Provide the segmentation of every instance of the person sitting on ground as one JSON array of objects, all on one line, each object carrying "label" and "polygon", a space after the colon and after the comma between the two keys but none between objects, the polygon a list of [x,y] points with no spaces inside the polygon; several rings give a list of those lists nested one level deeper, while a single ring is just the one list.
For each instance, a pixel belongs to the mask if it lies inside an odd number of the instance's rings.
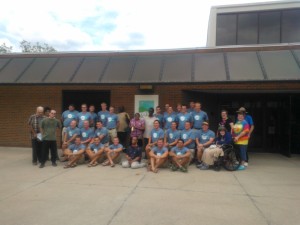
[{"label": "person sitting on ground", "polygon": [[89,145],[86,150],[86,154],[87,154],[90,160],[90,164],[89,162],[88,167],[94,167],[98,165],[98,164],[97,160],[103,155],[104,151],[104,145],[100,143],[100,141],[99,137],[95,137],[92,144]]},{"label": "person sitting on ground", "polygon": [[131,142],[131,144],[127,149],[125,157],[127,158],[122,163],[122,167],[125,168],[130,168],[134,169],[144,167],[145,165],[145,163],[141,163],[142,155],[142,150],[141,146],[138,146],[138,138],[136,137],[132,137]]},{"label": "person sitting on ground", "polygon": [[201,130],[196,134],[197,152],[197,158],[198,162],[196,162],[196,166],[199,168],[204,169],[208,169],[209,167],[210,166],[202,162],[202,156],[205,149],[209,148],[214,141],[215,137],[215,133],[209,129],[209,123],[207,122],[203,122],[202,125],[202,130]]},{"label": "person sitting on ground", "polygon": [[183,172],[187,172],[188,171],[187,169],[191,158],[191,154],[188,148],[186,147],[184,147],[184,141],[181,139],[179,139],[176,146],[172,148],[169,154],[171,158],[172,163],[171,168],[174,172],[175,171],[178,169]]},{"label": "person sitting on ground", "polygon": [[156,173],[158,172],[158,168],[162,166],[167,160],[168,158],[168,150],[165,146],[164,148],[164,143],[162,138],[159,138],[157,142],[157,146],[154,146],[152,147],[150,152],[149,153],[150,161],[151,165],[148,166],[148,170],[153,172]]},{"label": "person sitting on ground", "polygon": [[75,143],[74,144],[70,144],[68,148],[65,151],[65,153],[68,158],[68,163],[63,167],[66,168],[72,168],[76,166],[77,166],[77,162],[82,158],[85,151],[85,145],[81,143],[81,139],[80,137],[76,137],[75,139]]},{"label": "person sitting on ground", "polygon": [[116,136],[113,140],[113,144],[108,147],[105,148],[105,152],[107,157],[107,160],[101,164],[104,166],[106,166],[111,165],[109,166],[114,167],[116,162],[117,163],[120,159],[120,153],[122,152],[123,148],[123,147],[119,142],[119,138],[117,137]]}]

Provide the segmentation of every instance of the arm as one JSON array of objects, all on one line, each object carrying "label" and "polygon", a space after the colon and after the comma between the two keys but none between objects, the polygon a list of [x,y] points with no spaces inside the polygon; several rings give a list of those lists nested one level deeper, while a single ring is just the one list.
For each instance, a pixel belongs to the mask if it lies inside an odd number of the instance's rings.
[{"label": "arm", "polygon": [[248,136],[249,134],[249,138],[250,137],[254,129],[254,125],[251,125],[250,130]]},{"label": "arm", "polygon": [[204,145],[203,143],[203,147],[208,147],[213,143],[214,139],[215,138],[210,138],[209,141],[207,141]]},{"label": "arm", "polygon": [[189,140],[185,142],[184,145],[185,146],[189,145],[193,140],[190,138],[191,139],[187,139]]}]

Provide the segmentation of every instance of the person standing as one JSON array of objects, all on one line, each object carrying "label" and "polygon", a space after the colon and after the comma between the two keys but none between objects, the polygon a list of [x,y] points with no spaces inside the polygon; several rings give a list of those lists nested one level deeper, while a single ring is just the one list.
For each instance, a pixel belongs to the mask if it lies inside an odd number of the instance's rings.
[{"label": "person standing", "polygon": [[115,107],[111,106],[109,108],[109,113],[106,118],[106,128],[108,129],[110,138],[110,143],[113,143],[114,138],[117,137],[117,129],[119,125],[119,121],[118,117],[114,112],[114,108]]},{"label": "person standing", "polygon": [[161,112],[161,108],[162,107],[158,106],[156,108],[156,114],[155,112],[154,117],[156,117],[160,124],[160,128],[163,128],[163,114]]},{"label": "person standing", "polygon": [[121,144],[126,148],[128,145],[127,137],[128,135],[128,131],[130,119],[130,117],[126,111],[125,113],[125,108],[124,106],[120,106],[118,112],[117,116],[118,116],[119,125],[117,128],[117,135],[119,138]]},{"label": "person standing", "polygon": [[107,123],[106,125],[107,120],[106,119],[109,114],[109,111],[107,109],[107,104],[104,102],[102,102],[101,105],[101,111],[98,112],[98,121],[101,121],[104,127],[106,127]]},{"label": "person standing", "polygon": [[248,135],[250,128],[249,124],[246,122],[245,118],[245,114],[243,110],[242,111],[238,110],[237,112],[238,116],[237,118],[238,118],[237,122],[234,125],[232,131],[233,140],[235,144],[239,150],[241,159],[241,164],[239,168],[239,170],[243,170],[246,168],[247,164],[246,165],[247,155],[247,150],[249,137]]},{"label": "person standing", "polygon": [[43,160],[41,160],[42,152],[42,143],[40,131],[40,125],[41,121],[45,118],[44,114],[43,116],[44,110],[42,106],[40,106],[36,108],[36,113],[30,116],[30,117],[28,121],[29,129],[30,129],[32,148],[32,164],[35,165],[36,165]]},{"label": "person standing", "polygon": [[90,112],[87,111],[87,103],[86,105],[85,103],[81,105],[81,107],[82,111],[77,114],[78,124],[78,128],[83,128],[84,122],[84,121],[88,120],[90,125],[92,122],[92,117],[90,113]]},{"label": "person standing", "polygon": [[145,128],[145,121],[141,119],[140,120],[140,115],[139,113],[135,113],[134,118],[131,119],[130,124],[131,130],[131,134],[130,132],[131,139],[135,137],[137,138],[138,142],[138,146],[142,147],[143,145],[143,135]]},{"label": "person standing", "polygon": [[64,138],[67,128],[68,128],[73,120],[77,120],[77,116],[78,112],[79,111],[75,110],[75,106],[74,104],[70,104],[68,108],[69,109],[63,112],[61,117],[61,121],[63,124],[62,135],[62,139]]},{"label": "person standing", "polygon": [[178,128],[176,129],[180,130],[184,130],[185,128],[185,122],[190,122],[192,126],[193,118],[191,114],[187,112],[187,108],[185,104],[183,104],[181,108],[181,112],[177,114],[176,121],[178,124]]},{"label": "person standing", "polygon": [[202,110],[201,109],[201,103],[197,102],[196,101],[195,106],[194,110],[190,113],[192,113],[193,121],[193,128],[197,130],[201,130],[202,128],[202,124],[204,121],[208,121],[208,116],[206,112]]},{"label": "person standing", "polygon": [[56,132],[57,129],[61,129],[61,125],[60,121],[55,118],[56,112],[55,110],[51,110],[49,117],[42,120],[40,128],[41,128],[42,140],[42,154],[41,163],[39,167],[42,168],[45,166],[46,159],[47,157],[47,153],[50,148],[51,154],[51,158],[52,166],[57,166],[56,161],[57,157],[58,159],[57,153]]},{"label": "person standing", "polygon": [[231,133],[231,131],[233,127],[234,123],[233,122],[228,116],[228,112],[226,110],[222,110],[221,113],[221,120],[218,125],[218,127],[226,127],[224,128],[228,131],[227,132]]},{"label": "person standing", "polygon": [[148,146],[148,141],[150,137],[152,129],[153,129],[154,125],[154,121],[158,119],[152,114],[154,114],[154,110],[152,107],[148,109],[148,117],[147,115],[144,119],[145,123],[145,130],[143,134],[144,142],[144,149],[146,149],[147,144]]}]

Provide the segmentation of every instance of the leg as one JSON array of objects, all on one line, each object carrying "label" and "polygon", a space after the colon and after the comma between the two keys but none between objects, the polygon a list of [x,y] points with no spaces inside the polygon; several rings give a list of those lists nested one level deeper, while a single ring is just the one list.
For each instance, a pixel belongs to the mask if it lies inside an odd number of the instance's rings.
[{"label": "leg", "polygon": [[35,139],[31,139],[32,147],[32,163],[36,165],[37,163],[38,158],[37,155],[37,148],[38,148],[37,144],[37,140]]},{"label": "leg", "polygon": [[54,163],[55,163],[57,158],[58,158],[57,149],[57,145],[56,141],[50,141],[50,146],[51,158],[51,162]]},{"label": "leg", "polygon": [[47,155],[49,147],[49,143],[48,143],[49,141],[44,140],[42,143],[42,148],[41,161],[40,168],[43,168],[47,159],[47,156],[49,155]]},{"label": "leg", "polygon": [[38,141],[36,142],[37,144],[37,158],[40,163],[42,160],[42,141]]},{"label": "leg", "polygon": [[201,162],[204,149],[203,147],[197,147],[197,159],[200,163]]},{"label": "leg", "polygon": [[116,159],[120,156],[120,152],[114,152],[114,153],[111,158],[112,162],[111,166],[113,166],[116,162],[117,164]]}]

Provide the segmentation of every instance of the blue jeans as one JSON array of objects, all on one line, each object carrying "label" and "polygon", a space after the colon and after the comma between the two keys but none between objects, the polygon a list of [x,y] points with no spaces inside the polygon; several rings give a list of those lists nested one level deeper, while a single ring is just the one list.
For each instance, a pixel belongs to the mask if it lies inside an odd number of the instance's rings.
[{"label": "blue jeans", "polygon": [[240,156],[242,161],[246,161],[247,159],[247,145],[235,145],[239,148]]}]

